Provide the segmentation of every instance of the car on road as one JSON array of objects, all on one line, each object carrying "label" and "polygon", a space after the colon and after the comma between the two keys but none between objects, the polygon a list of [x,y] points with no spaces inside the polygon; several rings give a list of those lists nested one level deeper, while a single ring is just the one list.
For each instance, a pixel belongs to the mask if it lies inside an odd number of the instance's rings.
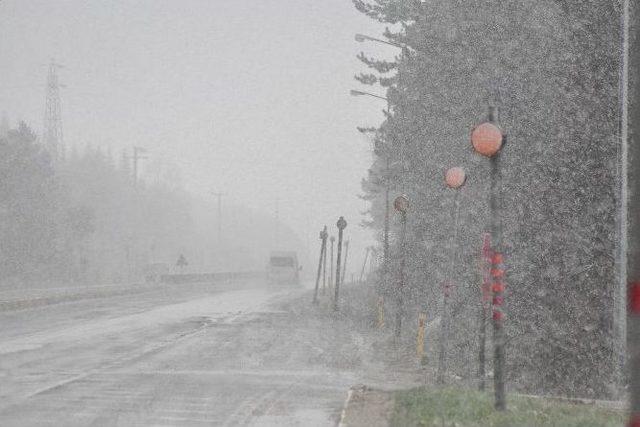
[{"label": "car on road", "polygon": [[288,251],[273,251],[270,255],[267,270],[268,282],[275,285],[286,284],[293,284],[298,285],[300,282],[299,272],[303,267],[299,266],[296,252]]}]

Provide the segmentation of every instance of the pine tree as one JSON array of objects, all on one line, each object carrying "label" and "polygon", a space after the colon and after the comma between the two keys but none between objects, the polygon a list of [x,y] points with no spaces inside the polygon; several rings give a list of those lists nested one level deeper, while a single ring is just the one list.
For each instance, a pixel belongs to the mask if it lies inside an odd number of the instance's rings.
[{"label": "pine tree", "polygon": [[[504,239],[508,270],[509,380],[523,390],[610,397],[614,393],[613,296],[615,278],[616,177],[618,114],[619,3],[615,2],[543,1],[507,2],[447,0],[407,1],[379,0],[368,2],[355,0],[357,10],[392,27],[383,34],[389,40],[404,46],[393,64],[359,55],[363,63],[378,74],[357,76],[365,85],[385,83],[392,110],[377,133],[385,154],[380,150],[363,187],[372,204],[373,225],[380,228],[382,214],[379,184],[386,155],[395,167],[389,176],[394,193],[406,192],[412,200],[409,230],[411,292],[430,313],[436,312],[446,269],[452,225],[451,220],[452,193],[443,186],[443,172],[452,165],[465,167],[470,178],[461,193],[460,251],[453,305],[455,342],[450,354],[469,354],[475,345],[475,305],[468,302],[478,299],[476,261],[487,220],[488,163],[472,152],[469,142],[470,129],[484,119],[489,103],[499,108],[499,123],[509,137],[502,154]],[[459,373],[472,375],[466,355],[451,364]],[[591,373],[595,371],[602,373],[596,380]]]}]

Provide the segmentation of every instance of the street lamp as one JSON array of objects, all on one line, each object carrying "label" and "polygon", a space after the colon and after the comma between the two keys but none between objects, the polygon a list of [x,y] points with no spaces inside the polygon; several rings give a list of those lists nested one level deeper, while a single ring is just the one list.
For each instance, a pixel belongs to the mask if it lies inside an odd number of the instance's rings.
[{"label": "street lamp", "polygon": [[[383,243],[383,272],[382,283],[384,283],[388,276],[389,254],[389,232],[390,210],[389,206],[390,204],[390,191],[389,178],[390,162],[389,153],[386,153],[385,160],[386,165],[385,194],[385,213],[384,220]],[[388,98],[367,92],[352,89],[349,93],[353,96],[368,96],[384,100],[387,102],[387,111],[390,112],[390,103]]]},{"label": "street lamp", "polygon": [[448,311],[448,301],[450,294],[450,289],[453,284],[453,280],[456,258],[457,240],[459,216],[458,190],[463,186],[466,180],[466,174],[463,168],[459,167],[452,167],[445,172],[445,183],[447,187],[454,190],[452,215],[453,219],[453,230],[451,242],[448,277],[444,285],[441,318],[440,322],[441,332],[439,347],[439,359],[437,375],[437,383],[443,384],[446,371],[448,339],[449,337],[449,325],[450,317]]},{"label": "street lamp", "polygon": [[378,95],[363,91],[357,90],[352,89],[351,91],[350,89],[350,95],[355,96],[368,96],[384,100],[388,102],[389,102],[388,98]]},{"label": "street lamp", "polygon": [[395,43],[376,38],[362,34],[355,34],[355,41],[359,42],[372,41],[385,44],[402,49],[406,49],[409,47],[408,46]]},{"label": "street lamp", "polygon": [[491,182],[489,206],[490,210],[490,227],[491,241],[494,246],[491,252],[492,256],[491,276],[493,280],[491,290],[493,295],[492,304],[493,309],[492,318],[494,338],[494,382],[495,408],[500,411],[506,410],[506,401],[504,377],[505,361],[505,340],[503,326],[503,314],[502,307],[504,299],[504,277],[503,256],[501,252],[502,234],[498,202],[499,182],[500,178],[499,169],[499,153],[504,143],[505,137],[501,130],[494,123],[494,108],[489,107],[488,121],[474,128],[471,134],[471,140],[474,150],[480,154],[489,158],[491,166]]}]

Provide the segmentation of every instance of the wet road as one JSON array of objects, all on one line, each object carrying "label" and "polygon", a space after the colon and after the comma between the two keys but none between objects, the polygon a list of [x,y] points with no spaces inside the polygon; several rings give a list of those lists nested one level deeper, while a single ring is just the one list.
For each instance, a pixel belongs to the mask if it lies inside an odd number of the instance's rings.
[{"label": "wet road", "polygon": [[268,288],[256,283],[213,286],[191,286],[187,289],[161,288],[151,291],[0,313],[0,426],[106,426],[117,425],[190,426],[211,425],[234,426],[260,425],[287,426],[335,425],[348,387],[356,380],[348,359],[333,363],[327,355],[332,350],[315,339],[317,332],[293,327],[292,315],[280,309],[282,303],[300,297],[302,290]]}]

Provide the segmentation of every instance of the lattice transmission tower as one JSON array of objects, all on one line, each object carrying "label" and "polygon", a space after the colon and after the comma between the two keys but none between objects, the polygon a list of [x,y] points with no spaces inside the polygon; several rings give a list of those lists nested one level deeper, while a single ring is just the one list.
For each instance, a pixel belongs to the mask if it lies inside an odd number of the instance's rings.
[{"label": "lattice transmission tower", "polygon": [[61,114],[60,87],[64,87],[59,84],[57,70],[63,66],[52,60],[50,61],[46,87],[46,100],[44,121],[43,140],[44,145],[52,157],[54,161],[64,160],[65,155],[65,147],[63,138]]}]

